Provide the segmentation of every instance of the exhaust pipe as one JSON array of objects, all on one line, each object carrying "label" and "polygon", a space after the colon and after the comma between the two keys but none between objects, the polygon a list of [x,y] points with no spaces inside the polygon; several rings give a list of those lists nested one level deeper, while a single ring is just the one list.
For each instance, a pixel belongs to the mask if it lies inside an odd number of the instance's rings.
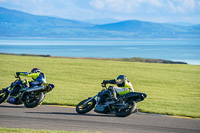
[{"label": "exhaust pipe", "polygon": [[46,87],[44,86],[34,86],[36,87],[28,88],[26,91],[26,92],[39,91],[44,89]]}]

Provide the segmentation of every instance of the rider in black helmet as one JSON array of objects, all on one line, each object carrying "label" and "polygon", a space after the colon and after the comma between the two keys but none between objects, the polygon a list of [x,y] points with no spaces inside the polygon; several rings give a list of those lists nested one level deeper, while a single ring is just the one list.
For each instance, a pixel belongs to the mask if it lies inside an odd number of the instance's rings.
[{"label": "rider in black helmet", "polygon": [[124,75],[119,75],[116,79],[108,80],[103,80],[103,83],[101,84],[109,84],[107,83],[111,84],[115,84],[119,87],[113,87],[113,94],[115,99],[117,99],[117,96],[115,95],[122,95],[130,92],[134,92],[134,90],[130,81],[127,81],[127,77]]}]

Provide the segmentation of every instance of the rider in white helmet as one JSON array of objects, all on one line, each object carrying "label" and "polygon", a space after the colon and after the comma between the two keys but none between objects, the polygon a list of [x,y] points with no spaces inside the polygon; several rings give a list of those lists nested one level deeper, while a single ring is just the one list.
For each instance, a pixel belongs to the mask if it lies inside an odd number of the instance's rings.
[{"label": "rider in white helmet", "polygon": [[[17,77],[19,77],[19,75],[24,76],[30,77],[34,80],[22,80],[23,85],[26,85],[23,87],[30,88],[36,86],[40,86],[43,84],[41,83],[46,83],[46,78],[44,74],[44,72],[43,74],[39,68],[33,68],[30,73],[26,72],[16,72]],[[19,87],[14,89],[11,91],[11,94],[16,94],[18,93],[20,88]]]}]

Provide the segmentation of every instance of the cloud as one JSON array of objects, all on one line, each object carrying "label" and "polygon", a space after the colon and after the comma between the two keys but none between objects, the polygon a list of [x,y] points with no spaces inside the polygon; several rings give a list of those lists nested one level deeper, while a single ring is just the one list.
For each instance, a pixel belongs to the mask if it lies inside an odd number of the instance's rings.
[{"label": "cloud", "polygon": [[[92,6],[93,6],[94,9],[103,11],[104,10],[111,12],[131,13],[141,12],[145,13],[149,11],[158,11],[169,13],[185,13],[192,12],[196,9],[194,8],[200,8],[199,3],[200,3],[199,0],[91,0],[89,4]],[[148,11],[146,11],[147,9]]]},{"label": "cloud", "polygon": [[91,0],[90,5],[94,7],[95,9],[100,10],[106,10],[112,12],[120,12],[131,13],[137,10],[136,9],[136,8],[140,8],[142,4],[149,4],[151,6],[159,7],[163,6],[163,2],[162,4],[159,0]]},{"label": "cloud", "polygon": [[184,22],[188,21],[193,22],[200,20],[200,18],[197,17],[200,16],[200,0],[91,0],[89,4],[97,11],[111,14],[114,18],[123,20],[128,19],[137,19],[149,21],[154,21],[165,22],[169,21],[173,22],[178,21],[184,21]]},{"label": "cloud", "polygon": [[111,18],[123,20],[132,19],[137,19],[141,20],[158,22],[177,21],[196,21],[200,20],[200,0],[73,0],[43,0],[0,0],[0,7],[4,7],[6,8],[13,9],[29,13],[37,15],[45,15],[64,18],[78,20],[98,19]]},{"label": "cloud", "polygon": [[170,0],[172,1],[167,1],[167,4],[171,10],[168,10],[173,13],[187,13],[192,12],[194,11],[196,6],[195,5],[197,4],[195,0]]},{"label": "cloud", "polygon": [[89,3],[93,6],[95,6],[93,7],[99,10],[103,9],[105,6],[105,2],[100,0],[95,0],[94,2],[94,0]]}]

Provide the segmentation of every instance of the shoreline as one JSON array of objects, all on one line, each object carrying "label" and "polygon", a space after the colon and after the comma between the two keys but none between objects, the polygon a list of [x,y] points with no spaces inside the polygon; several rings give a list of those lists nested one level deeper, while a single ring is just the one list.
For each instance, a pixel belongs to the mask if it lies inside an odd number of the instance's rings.
[{"label": "shoreline", "polygon": [[56,58],[63,58],[78,59],[84,59],[99,60],[106,60],[119,61],[134,62],[152,63],[156,63],[169,64],[188,64],[188,63],[180,61],[175,61],[160,59],[144,58],[137,57],[127,58],[106,58],[90,57],[73,57],[57,56],[46,55],[34,54],[22,54],[6,53],[0,53],[0,55],[10,55],[25,56],[41,57]]}]

